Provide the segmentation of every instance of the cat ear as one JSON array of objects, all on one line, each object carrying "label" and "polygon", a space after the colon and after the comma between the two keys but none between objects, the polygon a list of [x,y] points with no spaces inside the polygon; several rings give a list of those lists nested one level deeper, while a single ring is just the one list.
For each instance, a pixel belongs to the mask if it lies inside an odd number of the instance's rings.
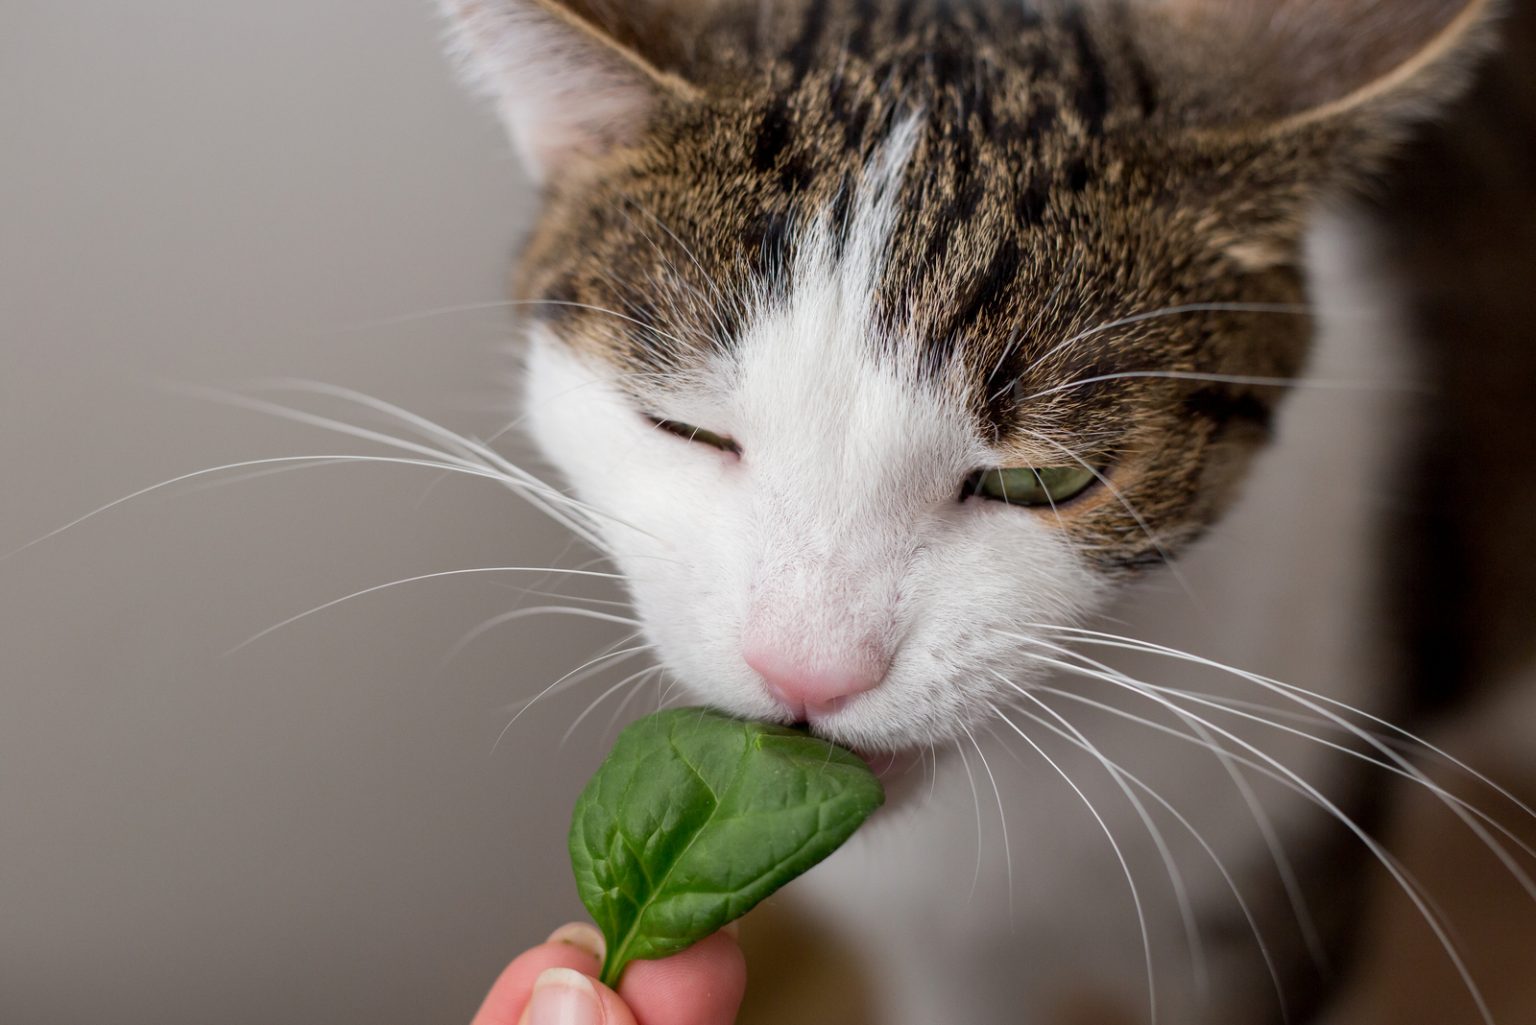
[{"label": "cat ear", "polygon": [[644,128],[655,105],[668,94],[686,94],[690,89],[684,81],[652,64],[644,54],[633,11],[621,13],[624,9],[645,6],[639,0],[605,3],[601,0],[438,0],[449,21],[451,45],[472,88],[492,99],[531,173],[542,180],[570,165],[634,140]]},{"label": "cat ear", "polygon": [[1385,138],[1434,113],[1460,93],[1478,57],[1493,44],[1500,0],[1164,0],[1151,6],[1173,53],[1173,81],[1188,87],[1191,108],[1226,126],[1263,127],[1274,134],[1319,127]]}]

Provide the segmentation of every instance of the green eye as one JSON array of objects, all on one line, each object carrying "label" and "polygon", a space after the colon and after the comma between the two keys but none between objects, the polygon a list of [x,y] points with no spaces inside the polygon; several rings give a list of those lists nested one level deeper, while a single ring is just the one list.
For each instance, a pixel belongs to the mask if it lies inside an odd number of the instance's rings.
[{"label": "green eye", "polygon": [[1057,505],[1071,500],[1086,491],[1098,478],[1096,472],[1086,467],[1059,467],[998,469],[979,471],[968,481],[965,493],[1015,505],[1031,507]]},{"label": "green eye", "polygon": [[679,422],[650,417],[653,424],[663,430],[689,441],[710,446],[721,451],[737,455],[741,452],[740,447],[731,439],[691,425]]}]

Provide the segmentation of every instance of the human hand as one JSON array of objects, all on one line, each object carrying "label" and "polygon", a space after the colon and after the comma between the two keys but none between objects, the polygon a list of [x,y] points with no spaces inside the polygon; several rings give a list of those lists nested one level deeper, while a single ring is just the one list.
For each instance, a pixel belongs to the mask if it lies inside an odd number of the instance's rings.
[{"label": "human hand", "polygon": [[716,934],[683,952],[661,961],[634,961],[624,972],[617,993],[597,981],[604,953],[604,938],[595,927],[582,923],[561,927],[543,944],[522,954],[501,974],[471,1025],[732,1025],[746,988],[745,960],[731,928]]}]

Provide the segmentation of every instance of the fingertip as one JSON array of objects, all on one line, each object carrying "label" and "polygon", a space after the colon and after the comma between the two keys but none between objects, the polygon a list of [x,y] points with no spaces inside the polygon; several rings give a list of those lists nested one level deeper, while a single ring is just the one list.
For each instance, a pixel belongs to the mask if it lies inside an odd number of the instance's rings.
[{"label": "fingertip", "polygon": [[552,933],[545,943],[566,943],[589,954],[600,963],[605,956],[606,942],[602,933],[593,925],[583,922],[577,922],[563,926]]},{"label": "fingertip", "polygon": [[[601,961],[591,951],[567,940],[556,939],[533,948],[518,957],[502,972],[473,1020],[472,1025],[517,1025],[528,1003],[538,977],[550,969],[569,969],[594,978],[600,973]],[[556,937],[565,930],[557,930]]]},{"label": "fingertip", "polygon": [[518,1025],[636,1025],[631,1012],[612,990],[584,974],[570,969],[558,967],[547,969],[537,976],[528,1005]]},{"label": "fingertip", "polygon": [[634,1013],[639,1025],[732,1025],[745,993],[746,981],[746,959],[735,937],[721,931],[681,953],[659,961],[636,961],[628,967],[620,983],[619,994]]}]

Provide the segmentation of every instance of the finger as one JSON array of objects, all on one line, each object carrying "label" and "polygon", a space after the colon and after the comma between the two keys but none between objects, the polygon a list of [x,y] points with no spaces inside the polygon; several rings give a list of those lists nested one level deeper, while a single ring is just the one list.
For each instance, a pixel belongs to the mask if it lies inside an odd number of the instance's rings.
[{"label": "finger", "polygon": [[746,983],[745,959],[734,937],[722,931],[677,955],[658,961],[635,961],[627,968],[617,989],[641,1025],[732,1025],[744,995]]},{"label": "finger", "polygon": [[558,967],[545,970],[535,981],[529,1003],[517,1025],[636,1025],[633,1015],[614,992],[579,971]]},{"label": "finger", "polygon": [[603,947],[602,935],[590,925],[576,924],[559,929],[543,944],[528,951],[513,961],[497,980],[473,1021],[471,1025],[517,1025],[530,999],[536,981],[543,972],[553,968],[563,968],[594,977],[600,972]]}]

